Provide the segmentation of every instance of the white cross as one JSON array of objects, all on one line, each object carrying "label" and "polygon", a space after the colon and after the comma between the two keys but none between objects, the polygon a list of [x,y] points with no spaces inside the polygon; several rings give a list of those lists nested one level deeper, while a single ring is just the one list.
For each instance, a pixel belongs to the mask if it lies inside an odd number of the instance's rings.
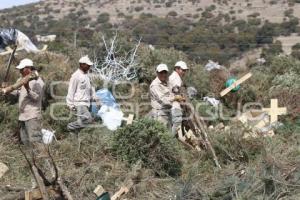
[{"label": "white cross", "polygon": [[278,99],[271,99],[271,107],[269,108],[263,108],[263,111],[267,112],[270,117],[270,122],[271,124],[278,121],[278,117],[279,115],[283,115],[287,114],[287,108],[285,107],[278,107]]}]

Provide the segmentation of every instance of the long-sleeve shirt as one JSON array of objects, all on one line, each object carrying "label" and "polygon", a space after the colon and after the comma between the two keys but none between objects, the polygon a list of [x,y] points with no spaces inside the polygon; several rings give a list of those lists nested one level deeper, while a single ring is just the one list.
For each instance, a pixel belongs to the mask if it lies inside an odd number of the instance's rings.
[{"label": "long-sleeve shirt", "polygon": [[22,86],[18,93],[19,93],[19,120],[22,121],[27,121],[31,119],[37,118],[41,118],[42,117],[41,113],[42,101],[44,92],[43,87],[44,89],[44,84],[43,79],[39,78],[36,80],[32,80],[29,82],[29,86],[30,90],[28,92],[24,86]]},{"label": "long-sleeve shirt", "polygon": [[77,71],[73,73],[69,83],[68,93],[66,99],[67,104],[69,107],[86,106],[90,106],[91,101],[95,96],[95,91],[91,84],[91,82],[88,74],[83,72],[82,70],[78,69]]},{"label": "long-sleeve shirt", "polygon": [[172,101],[174,98],[173,94],[170,92],[168,84],[162,82],[157,78],[153,80],[150,86],[150,90],[151,104],[153,110],[165,112],[166,110],[170,110],[170,109],[172,105]]},{"label": "long-sleeve shirt", "polygon": [[[176,71],[172,71],[174,72],[169,76],[169,86],[170,90],[173,94],[174,95],[175,95],[172,91],[174,87],[180,87],[178,88],[182,87],[183,82],[182,81],[181,77],[179,75]],[[179,102],[175,101],[172,103],[172,107],[174,108],[181,109],[180,104]]]}]

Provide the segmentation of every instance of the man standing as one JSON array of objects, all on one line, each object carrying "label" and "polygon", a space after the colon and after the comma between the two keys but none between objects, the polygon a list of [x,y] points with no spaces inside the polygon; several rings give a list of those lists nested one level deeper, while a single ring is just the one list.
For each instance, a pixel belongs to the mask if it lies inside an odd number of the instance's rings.
[{"label": "man standing", "polygon": [[[21,88],[18,92],[19,98],[19,113],[20,131],[20,135],[22,143],[27,146],[38,143],[42,143],[41,122],[42,116],[41,112],[42,104],[43,93],[44,83],[42,79],[39,76],[36,80],[32,80],[25,84]],[[16,68],[20,70],[22,77],[25,77],[31,74],[35,69],[32,60],[28,59],[23,59],[20,63]]]},{"label": "man standing", "polygon": [[90,79],[88,75],[89,70],[93,63],[88,56],[83,56],[79,61],[79,69],[73,73],[69,83],[68,93],[66,99],[67,105],[71,111],[77,111],[77,120],[68,124],[68,130],[75,131],[81,129],[85,127],[92,122],[92,117],[90,111],[89,113],[89,108],[91,104],[91,100],[93,100],[95,96],[95,91],[91,84]]},{"label": "man standing", "polygon": [[[179,94],[180,93],[180,89],[183,85],[183,83],[182,79],[188,69],[186,62],[180,61],[176,63],[175,66],[173,73],[170,75],[169,80],[169,88],[173,95],[175,96]],[[182,123],[182,117],[183,115],[180,103],[182,101],[184,101],[183,97],[182,99],[178,99],[178,100],[173,102],[172,105],[171,113],[172,119],[172,132],[175,136],[181,127]]]},{"label": "man standing", "polygon": [[156,70],[157,76],[152,82],[150,86],[150,92],[152,111],[152,116],[155,120],[159,121],[165,125],[167,126],[169,124],[170,118],[170,111],[174,97],[170,91],[168,85],[168,69],[167,65],[163,64],[161,64],[157,66]]}]

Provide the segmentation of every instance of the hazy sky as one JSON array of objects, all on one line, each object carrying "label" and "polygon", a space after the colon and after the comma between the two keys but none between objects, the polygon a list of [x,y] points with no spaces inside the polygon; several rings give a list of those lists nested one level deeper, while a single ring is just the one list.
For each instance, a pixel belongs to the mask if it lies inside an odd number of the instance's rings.
[{"label": "hazy sky", "polygon": [[40,1],[38,0],[0,0],[0,9],[13,7],[14,6],[25,4]]}]

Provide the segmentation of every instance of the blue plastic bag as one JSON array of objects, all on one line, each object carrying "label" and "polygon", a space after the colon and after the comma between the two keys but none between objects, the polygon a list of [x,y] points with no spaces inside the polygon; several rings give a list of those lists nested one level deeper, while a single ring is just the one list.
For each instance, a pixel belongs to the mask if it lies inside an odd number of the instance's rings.
[{"label": "blue plastic bag", "polygon": [[[112,108],[116,110],[120,110],[120,106],[117,103],[111,92],[107,89],[100,89],[102,90],[98,90],[96,93],[97,98],[100,99],[101,103],[101,105],[104,105],[108,107]],[[99,109],[96,105],[92,105],[92,113],[96,115],[98,114]]]}]

